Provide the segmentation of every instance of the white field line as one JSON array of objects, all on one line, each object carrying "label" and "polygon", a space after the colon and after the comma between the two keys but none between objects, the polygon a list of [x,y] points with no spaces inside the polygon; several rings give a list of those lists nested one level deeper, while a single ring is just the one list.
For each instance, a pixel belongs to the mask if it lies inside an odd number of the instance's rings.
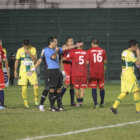
[{"label": "white field line", "polygon": [[136,120],[138,121],[128,122],[122,123],[111,125],[100,126],[91,128],[83,129],[75,131],[71,131],[64,133],[57,134],[53,134],[41,136],[31,137],[20,139],[21,140],[33,140],[47,138],[54,137],[65,136],[79,133],[92,131],[101,129],[110,128],[120,127],[123,126],[136,124],[140,123],[140,120]]}]

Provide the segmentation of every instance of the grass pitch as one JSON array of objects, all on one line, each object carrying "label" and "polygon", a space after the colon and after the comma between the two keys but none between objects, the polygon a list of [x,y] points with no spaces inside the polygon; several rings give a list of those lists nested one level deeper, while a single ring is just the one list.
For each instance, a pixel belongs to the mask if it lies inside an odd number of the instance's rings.
[{"label": "grass pitch", "polygon": [[[28,137],[45,136],[43,135],[57,134],[89,128],[127,122],[132,122],[140,119],[140,114],[136,114],[135,107],[132,94],[128,95],[121,104],[118,109],[119,114],[115,115],[109,110],[110,107],[113,103],[120,92],[120,85],[105,85],[106,94],[105,101],[105,108],[93,109],[93,102],[91,93],[91,89],[86,89],[83,105],[79,108],[70,106],[70,98],[68,89],[64,96],[63,101],[63,106],[68,111],[62,112],[49,112],[49,102],[48,97],[45,102],[45,106],[46,112],[40,112],[34,105],[33,95],[33,91],[32,87],[28,87],[28,98],[30,109],[24,109],[23,101],[21,95],[21,88],[17,86],[5,88],[5,104],[9,108],[0,111],[0,140],[14,140]],[[140,123],[138,124],[130,125],[114,128],[108,128],[81,133],[64,136],[57,137],[45,138],[43,140],[47,139],[48,140],[79,140],[77,139],[84,140],[94,140],[92,139],[101,140],[140,140]],[[42,85],[39,89],[39,98],[40,100],[41,93],[44,87]],[[98,93],[98,101],[100,101],[99,91]]]}]

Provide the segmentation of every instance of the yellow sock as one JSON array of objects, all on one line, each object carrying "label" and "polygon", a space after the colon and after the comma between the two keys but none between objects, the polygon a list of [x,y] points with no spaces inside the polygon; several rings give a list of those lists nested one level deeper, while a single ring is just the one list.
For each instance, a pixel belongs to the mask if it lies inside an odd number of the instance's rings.
[{"label": "yellow sock", "polygon": [[34,90],[35,102],[39,101],[38,100],[38,86],[34,86]]},{"label": "yellow sock", "polygon": [[122,101],[120,100],[124,100],[122,99],[128,94],[124,93],[121,93],[118,97],[113,105],[113,109],[114,107],[116,109],[120,103]]},{"label": "yellow sock", "polygon": [[135,93],[134,94],[134,100],[136,108],[136,111],[139,112],[140,110],[140,101],[139,92]]},{"label": "yellow sock", "polygon": [[27,106],[28,106],[27,95],[27,86],[22,86],[22,97],[24,101],[24,105]]}]

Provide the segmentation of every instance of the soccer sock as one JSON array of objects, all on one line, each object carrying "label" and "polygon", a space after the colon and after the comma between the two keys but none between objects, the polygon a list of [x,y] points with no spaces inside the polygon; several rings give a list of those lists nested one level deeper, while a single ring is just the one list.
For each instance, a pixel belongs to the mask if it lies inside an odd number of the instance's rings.
[{"label": "soccer sock", "polygon": [[74,89],[70,89],[71,102],[72,104],[74,101]]},{"label": "soccer sock", "polygon": [[38,86],[34,86],[34,90],[35,102],[38,101]]},{"label": "soccer sock", "polygon": [[56,96],[54,92],[50,92],[49,95],[49,99],[51,108],[54,108],[54,104],[55,102]]},{"label": "soccer sock", "polygon": [[62,98],[65,93],[67,89],[68,88],[63,87],[61,92],[60,95]]},{"label": "soccer sock", "polygon": [[80,98],[77,98],[77,103],[81,102],[80,101]]},{"label": "soccer sock", "polygon": [[84,103],[83,102],[83,98],[80,98],[80,104]]},{"label": "soccer sock", "polygon": [[4,106],[4,91],[2,90],[0,90],[0,98],[1,106]]},{"label": "soccer sock", "polygon": [[27,86],[22,86],[22,97],[24,101],[24,105],[27,106],[28,106],[27,95]]},{"label": "soccer sock", "polygon": [[121,93],[118,97],[113,105],[114,106],[112,107],[116,109],[120,103],[122,99],[123,101],[124,97],[128,94],[124,93]]},{"label": "soccer sock", "polygon": [[104,104],[105,90],[103,88],[102,90],[100,90],[101,103],[102,104]]},{"label": "soccer sock", "polygon": [[92,89],[92,98],[93,96],[94,105],[95,105],[99,104],[97,102],[97,89]]},{"label": "soccer sock", "polygon": [[140,110],[140,100],[139,93],[134,93],[134,100],[136,108],[136,111],[139,112]]},{"label": "soccer sock", "polygon": [[46,89],[44,89],[41,96],[40,105],[43,105],[47,96],[49,91]]},{"label": "soccer sock", "polygon": [[56,93],[57,100],[58,108],[60,108],[62,104],[61,101],[61,97],[60,93]]},{"label": "soccer sock", "polygon": [[82,103],[83,102],[83,98],[80,98],[80,102]]}]

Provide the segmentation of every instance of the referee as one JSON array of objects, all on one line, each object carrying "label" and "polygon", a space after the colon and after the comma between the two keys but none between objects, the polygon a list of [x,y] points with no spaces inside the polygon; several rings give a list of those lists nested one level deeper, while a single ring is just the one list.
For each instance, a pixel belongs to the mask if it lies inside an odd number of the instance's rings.
[{"label": "referee", "polygon": [[[55,99],[57,99],[58,109],[58,111],[63,111],[63,108],[61,102],[61,95],[60,97],[62,83],[63,79],[63,76],[60,70],[59,59],[59,55],[60,55],[66,50],[75,48],[75,45],[67,47],[65,46],[59,48],[58,46],[57,48],[58,41],[56,37],[51,37],[49,38],[48,39],[48,43],[49,43],[48,47],[45,48],[43,52],[44,53],[45,61],[47,65],[47,75],[48,75],[46,80],[48,85],[47,85],[49,89],[49,93],[50,107],[51,107],[50,111],[54,112],[57,110],[54,107]],[[36,63],[35,68],[36,69],[38,65],[38,63]],[[75,44],[77,45],[77,46],[81,44],[79,43]]]}]

